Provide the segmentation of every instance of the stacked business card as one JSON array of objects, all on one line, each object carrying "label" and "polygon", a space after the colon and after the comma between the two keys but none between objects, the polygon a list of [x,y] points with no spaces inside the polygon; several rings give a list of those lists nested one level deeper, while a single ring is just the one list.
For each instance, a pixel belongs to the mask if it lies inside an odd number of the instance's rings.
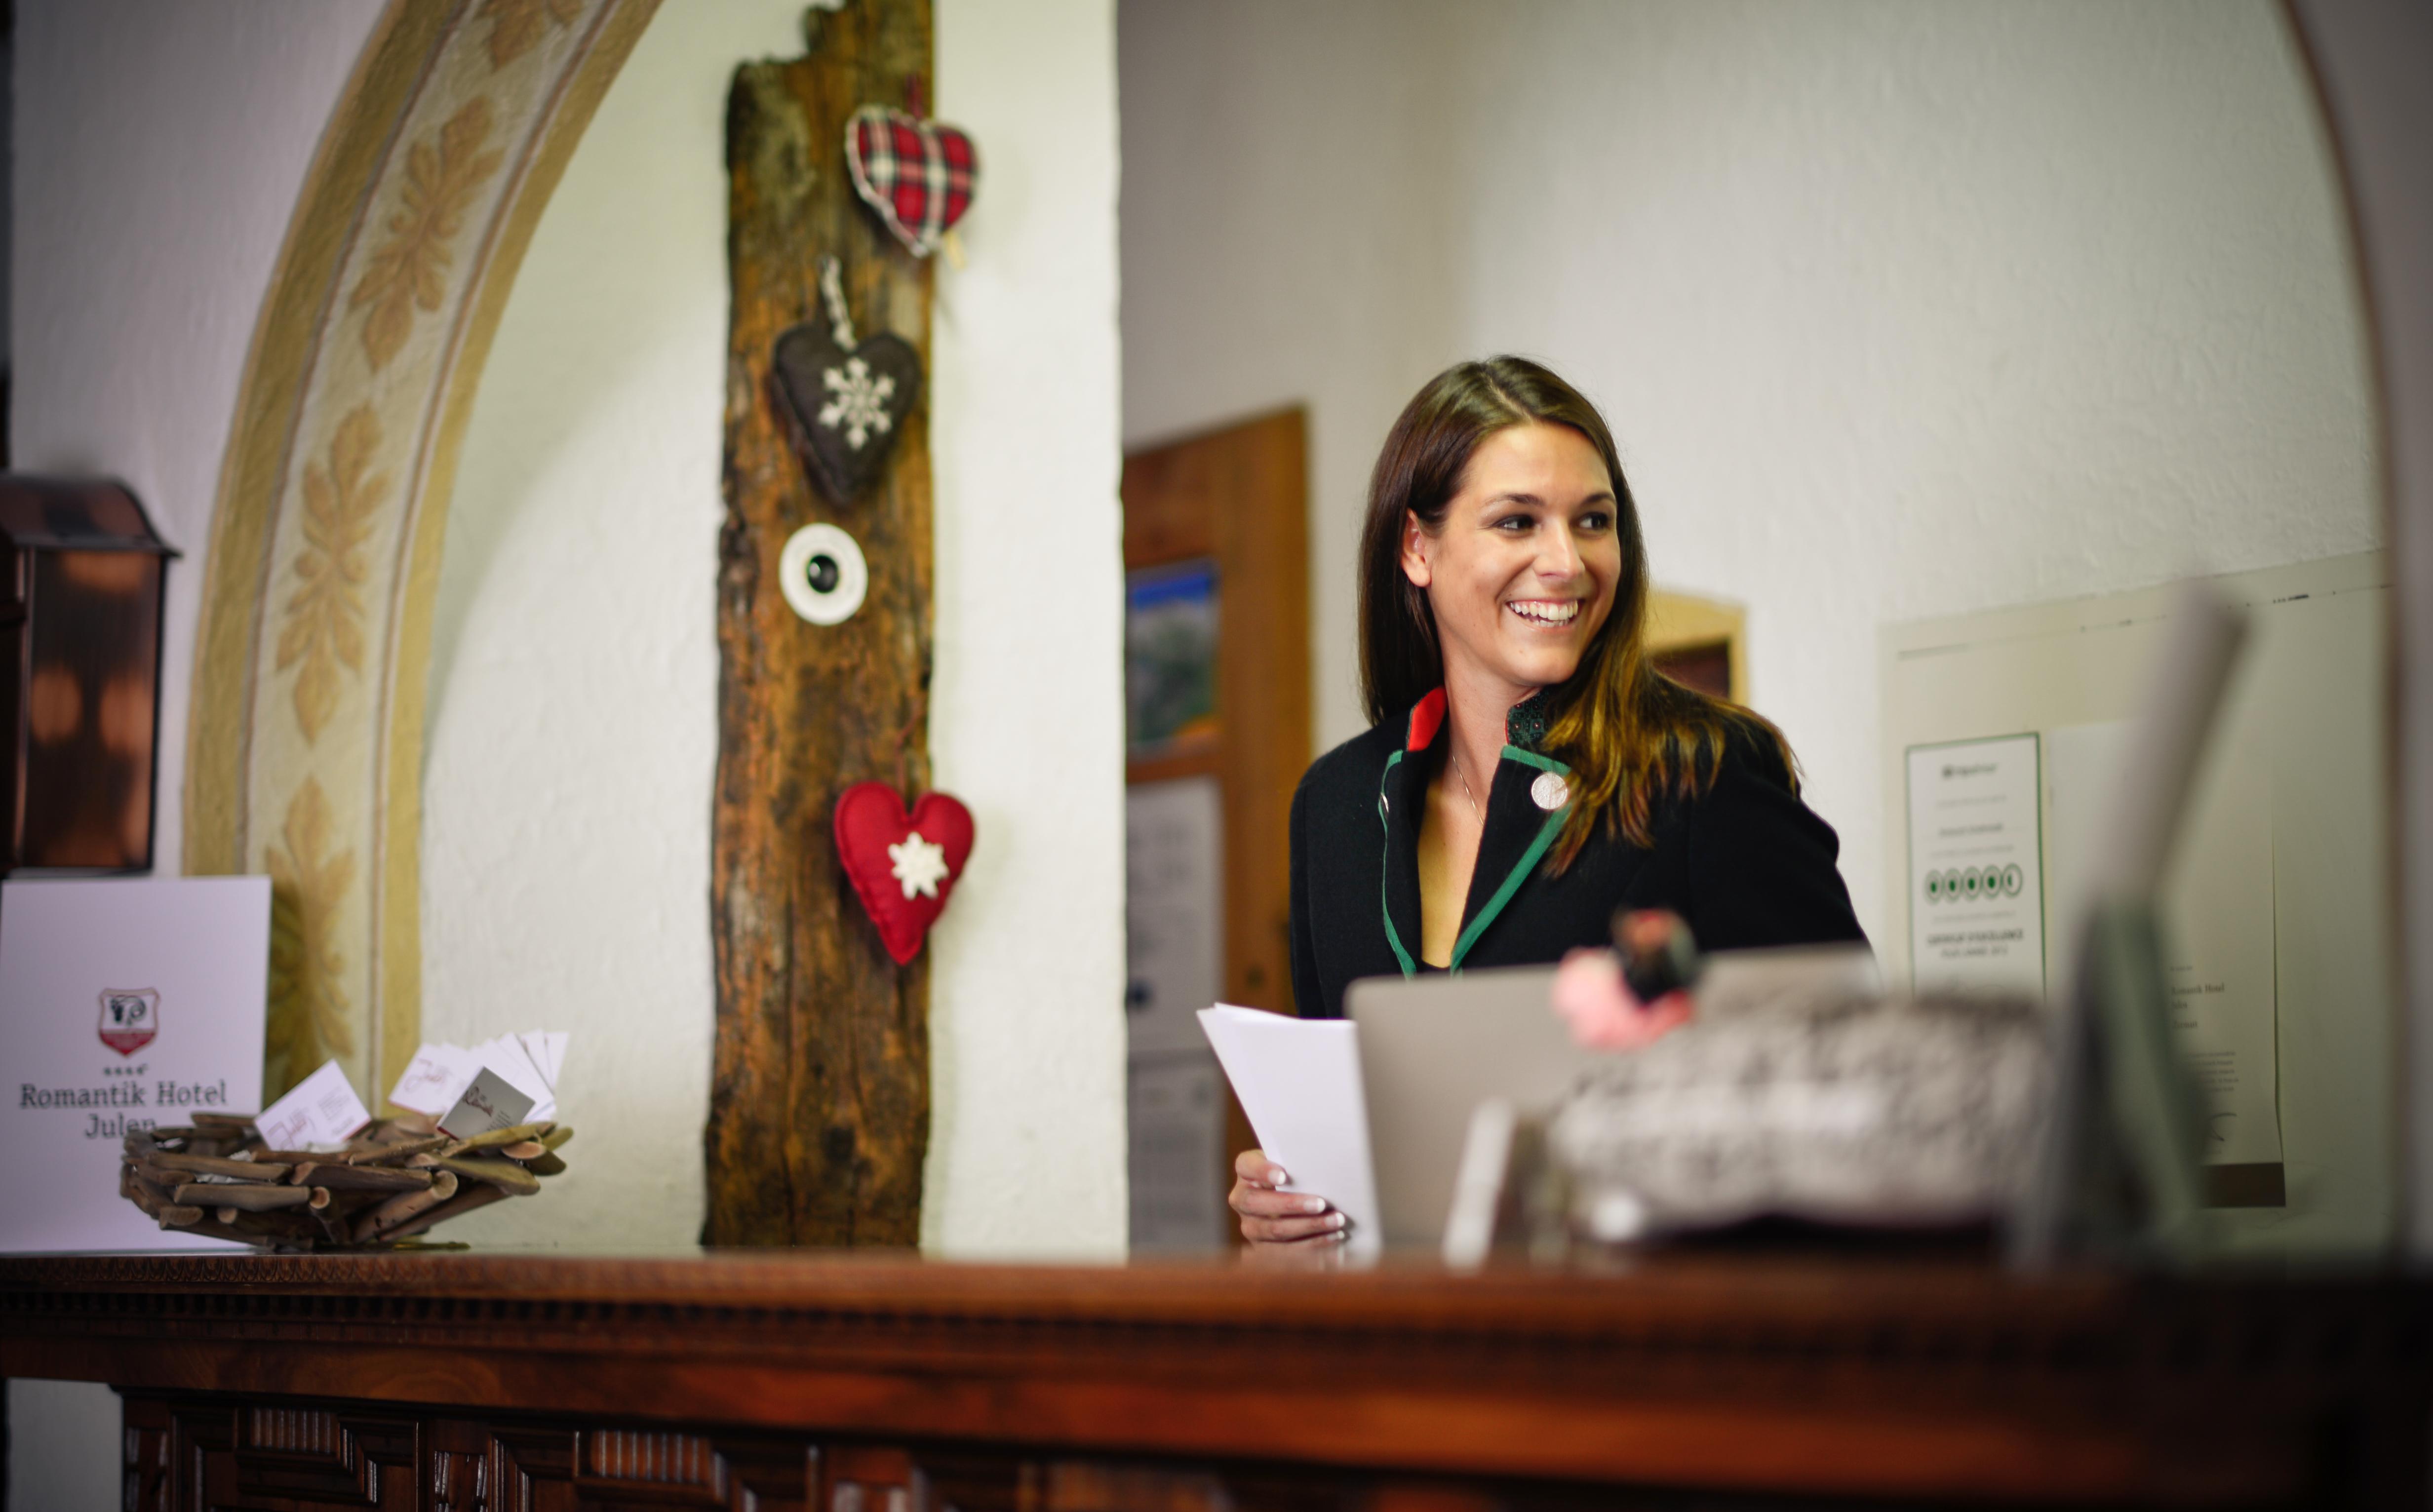
[{"label": "stacked business card", "polygon": [[423,1043],[389,1095],[391,1102],[436,1119],[442,1131],[462,1137],[517,1125],[554,1119],[557,1110],[556,1086],[570,1035],[565,1032],[536,1029],[500,1036],[469,1048],[448,1043]]}]

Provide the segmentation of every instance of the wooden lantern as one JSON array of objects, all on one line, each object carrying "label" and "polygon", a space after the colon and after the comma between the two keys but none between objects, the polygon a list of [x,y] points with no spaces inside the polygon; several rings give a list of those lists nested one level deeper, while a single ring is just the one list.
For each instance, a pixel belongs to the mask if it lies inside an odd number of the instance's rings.
[{"label": "wooden lantern", "polygon": [[165,562],[177,554],[161,541],[135,498],[119,483],[0,474],[0,778],[5,778],[5,832],[0,832],[0,872],[147,872],[152,862]]}]

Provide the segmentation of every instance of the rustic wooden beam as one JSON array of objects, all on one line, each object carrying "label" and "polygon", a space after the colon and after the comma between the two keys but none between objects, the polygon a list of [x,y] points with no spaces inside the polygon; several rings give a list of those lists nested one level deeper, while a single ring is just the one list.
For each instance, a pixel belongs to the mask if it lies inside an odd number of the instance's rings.
[{"label": "rustic wooden beam", "polygon": [[[808,10],[806,58],[740,66],[728,99],[731,314],[718,625],[722,668],[712,877],[716,1020],[704,1243],[718,1245],[895,1246],[916,1243],[929,1115],[927,954],[898,969],[854,900],[833,848],[829,815],[841,790],[859,779],[928,781],[925,710],[931,658],[931,487],[925,402],[907,417],[885,482],[857,501],[840,504],[811,488],[767,399],[767,364],[779,332],[817,314],[818,259],[838,255],[859,334],[896,333],[928,360],[931,271],[894,243],[855,195],[842,151],[846,119],[864,103],[904,108],[928,99],[932,51],[929,0],[850,0],[840,11]],[[868,600],[853,620],[825,630],[794,617],[780,592],[779,552],[793,530],[830,521],[855,536],[869,562]]]}]

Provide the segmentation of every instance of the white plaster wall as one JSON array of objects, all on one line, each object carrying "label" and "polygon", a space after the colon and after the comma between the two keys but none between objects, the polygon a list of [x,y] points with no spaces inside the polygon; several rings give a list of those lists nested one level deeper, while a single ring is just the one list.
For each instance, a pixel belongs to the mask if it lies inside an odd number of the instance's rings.
[{"label": "white plaster wall", "polygon": [[[258,310],[318,135],[379,11],[375,0],[18,0],[15,9],[13,213],[10,232],[11,461],[20,470],[113,473],[128,482],[167,540],[185,553],[168,576],[155,863],[165,875],[179,871],[184,743],[196,616],[221,458]],[[118,1506],[118,1400],[103,1385],[13,1380],[8,1386],[9,1506],[98,1512]]]},{"label": "white plaster wall", "polygon": [[[716,742],[715,583],[727,308],[723,124],[727,77],[740,59],[800,51],[797,0],[740,3],[665,8],[611,89],[540,223],[503,318],[467,436],[437,599],[425,799],[423,896],[426,1028],[462,1043],[533,1024],[573,1030],[563,1106],[586,1150],[541,1205],[507,1204],[466,1220],[465,1239],[623,1247],[692,1243],[698,1232],[712,1021],[708,831]],[[1124,1234],[1119,612],[1112,11],[1102,0],[1006,9],[976,0],[942,0],[936,10],[939,110],[978,140],[986,177],[963,234],[970,266],[940,269],[932,382],[937,493],[937,659],[931,734],[937,781],[971,804],[981,838],[933,943],[934,1122],[923,1236],[949,1253],[1119,1253]]]},{"label": "white plaster wall", "polygon": [[936,662],[930,732],[936,780],[971,805],[978,843],[932,943],[933,1126],[923,1228],[925,1247],[950,1255],[1120,1256],[1127,1235],[1119,357],[1117,338],[1116,93],[1114,0],[936,0],[938,111],[974,133],[985,176],[965,232],[969,266],[940,268],[933,331],[933,460],[937,478]]},{"label": "white plaster wall", "polygon": [[[1321,746],[1356,732],[1352,562],[1363,473],[1394,410],[1441,360],[1515,349],[1548,360],[1606,408],[1641,503],[1658,580],[1749,604],[1753,701],[1785,726],[1807,767],[1811,801],[1842,830],[1844,873],[1871,932],[1884,915],[1875,632],[1881,623],[2359,551],[2379,543],[2360,314],[2325,146],[2297,57],[2267,2],[2021,6],[1923,0],[1801,7],[1756,0],[1534,0],[1489,8],[1409,0],[1391,14],[1447,51],[1404,113],[1379,115],[1372,75],[1402,67],[1397,55],[1283,4],[1125,3],[1127,436],[1147,438],[1301,396],[1316,399],[1318,431],[1366,454],[1316,463],[1314,608]],[[1379,359],[1323,340],[1267,342],[1245,322],[1182,315],[1209,285],[1256,284],[1269,302],[1312,312],[1385,286],[1411,298],[1404,340],[1437,348],[1388,391],[1346,399]],[[1428,192],[1395,224],[1360,223],[1354,246],[1301,211],[1355,170],[1378,136],[1425,143]],[[1184,209],[1148,185],[1223,183],[1232,216]],[[1220,87],[1232,101],[1216,117],[1185,103]]]},{"label": "white plaster wall", "polygon": [[800,52],[799,8],[783,0],[665,6],[613,82],[541,218],[501,321],[465,438],[434,605],[421,855],[425,1034],[466,1044],[533,1026],[571,1031],[561,1108],[582,1144],[546,1199],[472,1215],[455,1238],[620,1248],[691,1245],[700,1232],[710,1045],[709,821],[716,739],[715,585],[727,314],[723,129],[727,82],[739,59]]}]

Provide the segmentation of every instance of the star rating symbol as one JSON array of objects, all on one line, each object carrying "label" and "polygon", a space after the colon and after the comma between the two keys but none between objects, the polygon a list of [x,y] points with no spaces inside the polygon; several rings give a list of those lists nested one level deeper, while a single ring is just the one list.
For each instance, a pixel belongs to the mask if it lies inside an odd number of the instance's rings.
[{"label": "star rating symbol", "polygon": [[927,840],[916,830],[910,833],[903,842],[887,846],[893,875],[901,885],[903,897],[908,900],[918,894],[937,898],[939,883],[946,877],[948,870],[943,847]]}]

